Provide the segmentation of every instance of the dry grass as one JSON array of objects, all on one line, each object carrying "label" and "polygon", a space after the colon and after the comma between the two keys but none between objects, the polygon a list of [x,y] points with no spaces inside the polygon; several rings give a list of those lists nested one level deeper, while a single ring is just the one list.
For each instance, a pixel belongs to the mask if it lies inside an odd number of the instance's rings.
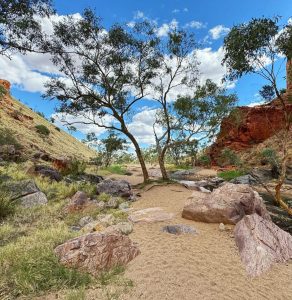
[{"label": "dry grass", "polygon": [[[11,106],[4,101],[4,108],[0,110],[0,128],[8,128],[13,130],[17,140],[24,148],[24,154],[30,156],[38,151],[43,151],[50,154],[54,157],[63,157],[64,155],[81,159],[86,160],[96,156],[96,152],[94,150],[90,149],[75,138],[62,130],[58,131],[55,125],[49,122],[41,116],[20,102],[12,98],[8,98],[14,106]],[[38,125],[43,125],[47,127],[50,132],[49,136],[43,136],[38,133],[35,127]],[[18,120],[11,116],[19,113],[20,117],[25,116],[33,118],[32,120],[25,118]]]}]

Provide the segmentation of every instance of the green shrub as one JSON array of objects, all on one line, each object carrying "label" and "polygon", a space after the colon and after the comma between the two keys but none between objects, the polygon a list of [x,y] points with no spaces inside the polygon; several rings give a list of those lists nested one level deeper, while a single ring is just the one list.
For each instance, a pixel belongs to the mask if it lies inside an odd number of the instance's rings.
[{"label": "green shrub", "polygon": [[50,132],[50,130],[44,125],[36,125],[35,127],[37,132],[41,135],[45,136],[49,136]]},{"label": "green shrub", "polygon": [[0,220],[2,220],[9,216],[10,215],[14,214],[15,210],[15,204],[12,200],[11,202],[9,195],[6,192],[2,191],[0,191]]},{"label": "green shrub", "polygon": [[218,176],[219,177],[227,181],[229,181],[240,176],[246,175],[245,174],[245,172],[241,170],[231,170],[227,171],[224,171],[219,173]]},{"label": "green shrub", "polygon": [[125,175],[126,171],[127,172],[125,168],[124,168],[120,165],[112,165],[104,169],[106,170],[113,174]]},{"label": "green shrub", "polygon": [[240,159],[236,153],[232,150],[228,148],[226,148],[222,150],[218,159],[217,160],[218,165],[222,167],[227,166],[233,165],[234,166],[240,166],[241,162]]},{"label": "green shrub", "polygon": [[111,195],[105,193],[101,193],[98,197],[99,202],[100,201],[107,202],[111,199]]},{"label": "green shrub", "polygon": [[55,127],[55,131],[56,130],[60,132],[62,130],[58,127]]},{"label": "green shrub", "polygon": [[86,163],[83,161],[76,159],[74,159],[69,162],[67,167],[66,168],[62,170],[62,175],[67,175],[76,176],[84,174],[86,167]]}]

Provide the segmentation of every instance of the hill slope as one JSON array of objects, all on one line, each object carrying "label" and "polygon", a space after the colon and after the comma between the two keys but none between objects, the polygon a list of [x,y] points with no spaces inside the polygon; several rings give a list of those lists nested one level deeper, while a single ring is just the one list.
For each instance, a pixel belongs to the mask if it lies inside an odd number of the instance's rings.
[{"label": "hill slope", "polygon": [[[62,157],[74,157],[86,160],[96,156],[96,152],[85,145],[71,135],[60,129],[26,106],[9,95],[9,89],[10,85],[8,82],[1,80],[0,83],[1,87],[6,89],[6,95],[0,99],[0,129],[8,129],[12,131],[16,139],[22,146],[22,152],[24,155],[29,157],[38,152],[44,152],[55,158]],[[35,127],[38,125],[45,125],[51,133],[47,136],[38,133]]]}]

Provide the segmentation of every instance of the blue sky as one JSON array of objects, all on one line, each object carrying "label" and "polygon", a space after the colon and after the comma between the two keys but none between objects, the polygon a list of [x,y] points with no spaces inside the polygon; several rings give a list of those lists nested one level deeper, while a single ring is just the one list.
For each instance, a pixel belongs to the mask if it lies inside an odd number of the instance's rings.
[{"label": "blue sky", "polygon": [[[215,1],[217,0],[191,1],[171,0],[165,1],[151,0],[143,1],[125,0],[121,1],[115,0],[100,1],[78,0],[65,1],[55,0],[55,5],[58,15],[81,13],[85,7],[94,8],[97,14],[102,17],[104,26],[108,27],[117,21],[127,23],[144,18],[155,20],[163,32],[172,22],[176,22],[180,27],[187,26],[192,27],[197,39],[202,45],[202,51],[203,67],[207,74],[222,76],[222,70],[220,66],[220,59],[223,55],[220,51],[223,41],[224,34],[235,24],[248,21],[253,17],[269,16],[267,17],[281,16],[284,24],[292,15],[292,0],[247,0],[243,1],[227,0]],[[56,103],[46,101],[41,98],[42,88],[40,87],[46,70],[43,66],[47,65],[47,60],[29,55],[25,58],[17,56],[10,62],[0,58],[0,77],[11,81],[13,85],[12,92],[13,96],[34,109],[45,113],[48,117],[53,114]],[[233,90],[239,95],[239,105],[246,105],[260,100],[257,93],[264,82],[257,76],[246,76],[237,82]],[[144,122],[150,122],[150,116],[147,117]],[[77,137],[81,138],[83,134],[77,133]],[[284,79],[281,83],[285,87]],[[143,143],[147,143],[147,138]],[[282,75],[284,77],[284,68]]]}]

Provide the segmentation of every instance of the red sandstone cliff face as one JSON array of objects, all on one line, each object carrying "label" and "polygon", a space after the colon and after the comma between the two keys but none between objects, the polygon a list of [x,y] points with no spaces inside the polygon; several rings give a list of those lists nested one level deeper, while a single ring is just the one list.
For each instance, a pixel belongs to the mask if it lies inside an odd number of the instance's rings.
[{"label": "red sandstone cliff face", "polygon": [[[221,125],[221,129],[216,141],[210,148],[210,155],[214,163],[216,160],[224,148],[228,148],[236,151],[240,151],[251,147],[264,141],[279,132],[284,126],[284,115],[282,109],[276,99],[267,105],[261,105],[253,107],[239,107],[228,117],[224,119]],[[292,114],[292,103],[287,105],[287,110]]]}]

